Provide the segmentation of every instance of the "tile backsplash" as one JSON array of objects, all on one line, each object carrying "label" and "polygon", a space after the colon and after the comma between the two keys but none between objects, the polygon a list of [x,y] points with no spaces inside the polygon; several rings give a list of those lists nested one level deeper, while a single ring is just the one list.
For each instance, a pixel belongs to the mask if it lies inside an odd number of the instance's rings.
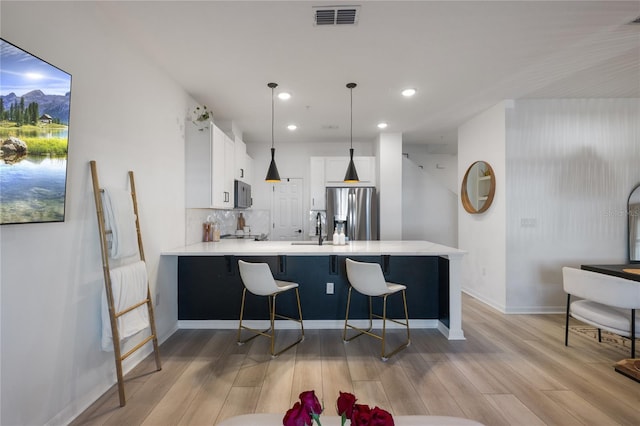
[{"label": "tile backsplash", "polygon": [[271,219],[269,210],[254,209],[244,210],[193,209],[186,209],[186,245],[197,243],[202,241],[203,235],[203,224],[209,217],[214,222],[218,223],[221,235],[230,234],[235,234],[237,227],[237,220],[241,212],[245,220],[245,226],[250,228],[251,235],[269,234]]}]

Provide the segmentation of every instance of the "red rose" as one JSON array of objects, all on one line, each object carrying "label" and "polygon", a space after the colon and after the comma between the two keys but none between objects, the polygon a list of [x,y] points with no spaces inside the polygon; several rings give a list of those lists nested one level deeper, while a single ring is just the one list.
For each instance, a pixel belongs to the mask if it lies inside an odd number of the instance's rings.
[{"label": "red rose", "polygon": [[283,419],[283,426],[312,426],[312,420],[309,413],[305,408],[300,402],[296,402],[292,408],[287,411]]},{"label": "red rose", "polygon": [[350,418],[352,426],[370,426],[370,410],[369,406],[365,405],[358,404],[354,404],[351,418]]},{"label": "red rose", "polygon": [[370,419],[369,426],[394,426],[394,421],[390,413],[382,409],[376,407],[371,410],[370,415]]},{"label": "red rose", "polygon": [[300,400],[303,406],[307,411],[309,415],[314,414],[318,415],[322,413],[322,407],[320,403],[313,390],[309,391],[302,392],[299,396]]},{"label": "red rose", "polygon": [[356,398],[352,393],[347,393],[339,392],[339,397],[337,401],[337,412],[340,416],[344,416],[350,419],[352,415],[354,405],[355,405]]}]

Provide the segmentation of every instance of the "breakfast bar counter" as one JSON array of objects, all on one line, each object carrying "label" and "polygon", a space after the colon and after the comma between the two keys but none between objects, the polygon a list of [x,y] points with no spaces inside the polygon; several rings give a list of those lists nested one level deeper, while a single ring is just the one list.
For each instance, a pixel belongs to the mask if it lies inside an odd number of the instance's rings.
[{"label": "breakfast bar counter", "polygon": [[335,245],[325,242],[320,246],[317,241],[257,241],[250,239],[228,239],[217,242],[205,242],[193,244],[162,253],[166,255],[191,256],[256,255],[362,255],[382,255],[451,256],[460,257],[467,253],[461,250],[426,241],[351,241],[344,245]]},{"label": "breakfast bar counter", "polygon": [[[407,288],[408,309],[412,327],[437,328],[451,340],[463,340],[464,336],[461,326],[460,264],[464,251],[426,241],[352,241],[344,245],[318,244],[317,241],[294,242],[290,241],[256,241],[248,239],[231,239],[218,242],[198,243],[163,252],[162,256],[178,256],[178,319],[180,328],[237,328],[242,287],[237,265],[238,260],[268,263],[276,279],[299,283],[305,327],[338,328],[344,320],[348,282],[345,269],[345,258],[380,264],[387,281],[405,284]],[[352,312],[364,319],[368,314],[365,296],[352,306]],[[246,311],[250,318],[264,318],[262,301],[256,300],[255,305]],[[400,317],[402,312],[389,308],[389,315]]]}]

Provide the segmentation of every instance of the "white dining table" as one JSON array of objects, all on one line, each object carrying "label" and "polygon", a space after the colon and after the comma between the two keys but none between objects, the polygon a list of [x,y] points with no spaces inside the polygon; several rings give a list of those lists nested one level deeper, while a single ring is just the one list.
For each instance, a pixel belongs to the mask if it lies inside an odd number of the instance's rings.
[{"label": "white dining table", "polygon": [[[464,418],[441,416],[415,415],[407,416],[393,416],[395,426],[483,426],[483,424],[476,421]],[[262,413],[260,414],[246,414],[228,418],[217,424],[217,426],[282,426],[284,414],[270,414]],[[323,426],[341,426],[341,418],[338,416],[329,416],[321,415],[320,420]],[[350,424],[347,421],[346,425]]]}]

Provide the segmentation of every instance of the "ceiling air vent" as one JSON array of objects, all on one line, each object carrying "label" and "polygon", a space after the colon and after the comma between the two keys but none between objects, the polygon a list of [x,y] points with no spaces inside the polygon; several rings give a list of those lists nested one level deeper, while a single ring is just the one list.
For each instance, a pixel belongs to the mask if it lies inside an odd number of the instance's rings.
[{"label": "ceiling air vent", "polygon": [[313,8],[314,10],[314,25],[344,25],[342,24],[352,25],[356,24],[358,20],[359,6],[317,6]]}]

